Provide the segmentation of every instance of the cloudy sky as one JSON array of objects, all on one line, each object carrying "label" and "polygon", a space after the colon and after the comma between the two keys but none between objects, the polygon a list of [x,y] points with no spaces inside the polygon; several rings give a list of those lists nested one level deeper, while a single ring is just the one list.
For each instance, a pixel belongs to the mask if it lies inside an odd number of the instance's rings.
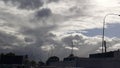
[{"label": "cloudy sky", "polygon": [[[70,53],[72,42],[73,40],[74,48],[74,55],[82,57],[86,57],[91,53],[101,52],[101,44],[102,26],[103,20],[106,14],[120,14],[120,1],[118,0],[0,0],[0,53],[4,53],[13,52],[19,55],[23,55],[28,54],[29,58],[32,59],[37,60],[37,61],[41,60],[45,61],[49,56],[55,55],[61,57],[59,58],[67,57]],[[120,33],[119,28],[120,30],[120,17],[117,15],[108,15],[106,19],[106,21],[105,40],[107,41],[107,45],[108,51],[120,49]]]}]

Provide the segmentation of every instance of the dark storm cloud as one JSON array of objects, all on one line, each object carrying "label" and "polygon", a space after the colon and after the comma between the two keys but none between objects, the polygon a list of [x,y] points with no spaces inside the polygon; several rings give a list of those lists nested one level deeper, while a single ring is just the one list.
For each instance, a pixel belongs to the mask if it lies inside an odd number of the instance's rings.
[{"label": "dark storm cloud", "polygon": [[39,19],[43,18],[47,18],[48,17],[52,14],[51,10],[47,8],[42,8],[44,9],[38,10],[35,14],[35,18]]},{"label": "dark storm cloud", "polygon": [[[45,44],[43,43],[49,42],[47,43],[53,44],[54,40],[51,38],[55,37],[55,35],[49,32],[55,28],[55,26],[53,25],[51,26],[49,26],[37,27],[33,29],[24,27],[22,28],[21,28],[20,32],[24,34],[25,35],[32,37],[34,37],[36,40],[34,44],[37,46],[41,46]],[[32,39],[27,39],[29,38],[25,39],[26,42],[32,41]],[[34,39],[33,38],[33,40],[34,40]]]},{"label": "dark storm cloud", "polygon": [[[31,44],[26,44],[28,45],[24,48],[28,49],[26,50],[27,51],[23,50],[23,53],[27,53],[30,57],[32,59],[39,61],[41,59],[45,61],[46,59],[47,57],[48,59],[48,54],[49,52],[44,51],[41,47],[46,45],[50,45],[48,46],[53,45],[60,45],[58,41],[53,39],[56,38],[56,35],[49,32],[55,28],[54,24],[53,26],[49,26],[37,27],[33,29],[24,27],[20,30],[21,33],[27,36],[29,36],[25,38],[25,42],[28,43],[29,43]],[[19,52],[19,50],[20,52],[19,47],[17,51]],[[32,43],[30,42],[34,42]],[[34,38],[31,38],[32,37]]]},{"label": "dark storm cloud", "polygon": [[[7,36],[2,36],[6,34],[6,33],[1,35],[2,38],[0,39],[4,40],[4,43],[8,43],[8,41],[10,45],[11,44],[10,48],[9,46],[8,48],[7,46],[8,50],[3,48],[6,48],[5,46],[1,47],[0,46],[1,50],[4,50],[1,52],[8,52],[15,51],[15,53],[20,54],[27,54],[33,59],[37,59],[37,60],[42,56],[43,59],[46,55],[46,59],[48,55],[46,54],[47,52],[45,54],[44,50],[41,49],[41,46],[48,45],[60,45],[60,43],[57,43],[59,42],[53,39],[56,38],[56,35],[51,33],[50,31],[54,30],[54,29],[58,26],[54,24],[52,25],[41,24],[41,21],[39,20],[35,20],[39,22],[30,23],[32,22],[28,21],[30,22],[22,20],[20,20],[22,19],[14,15],[10,14],[8,14],[4,12],[4,13],[5,14],[1,13],[1,19],[5,20],[6,21],[5,25],[2,26],[10,27],[16,29],[17,26],[19,29],[16,31],[14,31],[18,33],[18,35],[17,33],[14,37],[14,34],[12,38],[11,35],[8,34],[8,36],[6,35]],[[44,9],[40,11],[44,12],[42,13],[44,14],[40,13],[38,14],[39,19],[42,18],[49,17],[49,12],[52,12],[48,9]],[[21,40],[19,40],[19,37],[17,40],[17,35],[18,37],[20,32],[20,36],[21,35],[23,36],[21,37],[25,39],[22,39],[22,43]],[[48,22],[46,18],[46,23],[51,23],[52,21],[52,20]],[[31,27],[36,26],[33,28]],[[39,17],[40,14],[41,17]],[[30,25],[25,25],[27,24],[28,24]],[[14,44],[13,47],[12,44],[13,44]],[[12,50],[10,49],[11,47],[12,49]],[[23,23],[24,25],[22,25]],[[15,27],[13,27],[14,25]],[[12,25],[9,25],[10,24]]]},{"label": "dark storm cloud", "polygon": [[28,37],[24,38],[25,43],[26,42],[30,42],[35,41],[31,38],[26,38]]},{"label": "dark storm cloud", "polygon": [[17,8],[24,9],[36,9],[42,6],[43,4],[44,3],[40,0],[3,0],[6,4],[11,3],[14,5],[17,5],[19,7]]},{"label": "dark storm cloud", "polygon": [[[16,40],[17,42],[17,37],[13,36],[14,35],[8,34],[6,33],[1,31],[0,34],[0,42],[8,46],[15,42]],[[0,46],[4,46],[5,45],[0,45]]]}]

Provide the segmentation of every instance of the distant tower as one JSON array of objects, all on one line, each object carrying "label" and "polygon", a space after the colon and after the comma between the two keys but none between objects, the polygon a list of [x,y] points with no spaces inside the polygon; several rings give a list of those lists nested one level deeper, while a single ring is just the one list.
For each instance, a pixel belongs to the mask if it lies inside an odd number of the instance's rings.
[{"label": "distant tower", "polygon": [[51,45],[51,56],[54,56],[54,45],[55,47],[54,43],[52,47]]},{"label": "distant tower", "polygon": [[106,40],[105,42],[104,40],[104,44],[105,52],[106,54],[107,51]]},{"label": "distant tower", "polygon": [[73,41],[70,43],[72,43],[71,46],[72,47],[71,51],[71,55],[73,55],[73,50],[74,44],[73,46]]}]

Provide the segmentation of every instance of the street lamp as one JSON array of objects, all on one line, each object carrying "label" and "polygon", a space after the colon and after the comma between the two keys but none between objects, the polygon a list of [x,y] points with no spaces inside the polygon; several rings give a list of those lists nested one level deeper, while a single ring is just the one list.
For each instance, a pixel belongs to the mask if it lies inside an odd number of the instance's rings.
[{"label": "street lamp", "polygon": [[105,54],[106,52],[106,41],[104,40],[105,30],[105,25],[107,16],[111,15],[115,15],[120,16],[119,14],[109,13],[111,14],[107,14],[104,16],[103,23],[103,28],[102,41],[102,54],[103,52],[103,47],[105,47]]}]

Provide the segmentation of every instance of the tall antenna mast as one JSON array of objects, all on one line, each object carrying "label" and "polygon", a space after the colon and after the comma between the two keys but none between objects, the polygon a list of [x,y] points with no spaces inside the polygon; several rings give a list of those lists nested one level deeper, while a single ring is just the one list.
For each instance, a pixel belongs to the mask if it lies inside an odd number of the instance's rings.
[{"label": "tall antenna mast", "polygon": [[72,43],[71,47],[72,45],[71,54],[72,56],[73,54],[73,48],[74,44],[73,46],[73,39],[71,43]]},{"label": "tall antenna mast", "polygon": [[106,41],[104,41],[105,52],[106,54],[107,50]]}]

